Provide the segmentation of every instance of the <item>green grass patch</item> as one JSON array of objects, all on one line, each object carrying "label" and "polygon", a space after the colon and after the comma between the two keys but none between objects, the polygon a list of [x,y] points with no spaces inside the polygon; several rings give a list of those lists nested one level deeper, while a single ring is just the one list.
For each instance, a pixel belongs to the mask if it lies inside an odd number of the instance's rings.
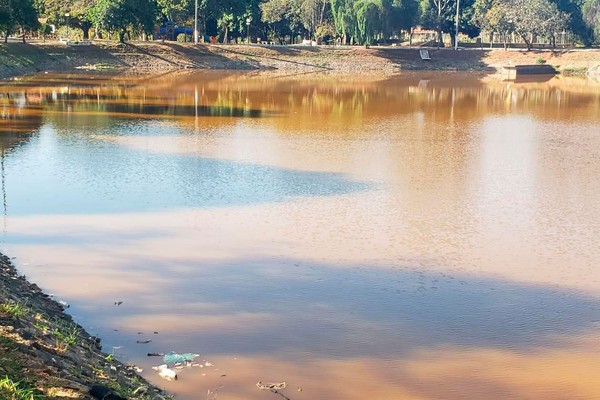
[{"label": "green grass patch", "polygon": [[19,319],[24,317],[29,314],[29,309],[26,304],[21,302],[10,301],[6,303],[0,304],[0,312],[10,315],[12,318]]},{"label": "green grass patch", "polygon": [[2,377],[4,378],[0,378],[0,400],[28,400],[41,399],[42,395],[34,388],[30,387],[26,383],[22,382],[16,382],[7,376]]},{"label": "green grass patch", "polygon": [[562,69],[561,68],[561,72],[567,74],[585,74],[588,72],[588,68],[586,67],[566,67]]},{"label": "green grass patch", "polygon": [[51,335],[55,338],[56,342],[56,348],[62,351],[66,351],[69,347],[75,345],[81,331],[78,325],[72,322],[67,322],[60,320],[58,320],[53,323],[53,327],[51,329]]},{"label": "green grass patch", "polygon": [[117,65],[106,62],[99,62],[95,64],[94,63],[94,68],[98,70],[113,70],[117,68],[118,67]]}]

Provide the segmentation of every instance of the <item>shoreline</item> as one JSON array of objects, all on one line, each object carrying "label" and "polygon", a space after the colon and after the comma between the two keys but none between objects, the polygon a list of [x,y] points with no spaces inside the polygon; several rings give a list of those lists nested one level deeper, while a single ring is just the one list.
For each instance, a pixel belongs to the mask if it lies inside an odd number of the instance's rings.
[{"label": "shoreline", "polygon": [[149,399],[164,400],[172,398],[137,374],[135,366],[123,364],[109,354],[102,351],[99,338],[92,336],[69,315],[65,313],[65,306],[44,293],[37,285],[28,281],[25,276],[20,276],[9,258],[0,253],[0,399],[29,399],[33,395],[40,395],[46,398],[113,399]]},{"label": "shoreline", "polygon": [[87,46],[68,46],[60,42],[9,43],[0,45],[0,79],[7,79],[29,74],[58,71],[67,72],[90,71],[120,73],[143,73],[152,74],[178,70],[232,70],[255,71],[279,71],[292,73],[321,72],[352,74],[380,74],[389,75],[408,70],[443,71],[473,71],[493,74],[502,71],[504,65],[532,64],[546,64],[552,66],[561,73],[600,77],[600,49],[531,50],[513,49],[473,49],[427,48],[431,60],[422,60],[420,54],[421,48],[344,46],[340,47],[320,46],[234,45],[195,44],[172,42],[130,42],[122,44],[97,39]]}]

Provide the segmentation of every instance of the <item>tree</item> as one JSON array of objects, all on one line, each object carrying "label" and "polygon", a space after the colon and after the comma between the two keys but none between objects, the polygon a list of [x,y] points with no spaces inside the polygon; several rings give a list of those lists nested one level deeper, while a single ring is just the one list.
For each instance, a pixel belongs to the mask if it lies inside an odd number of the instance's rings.
[{"label": "tree", "polygon": [[0,1],[0,32],[3,32],[5,35],[5,42],[6,42],[14,24],[13,19],[12,11],[7,1]]},{"label": "tree", "polygon": [[419,5],[418,0],[393,0],[385,5],[388,9],[386,13],[388,17],[386,22],[387,28],[391,32],[403,30],[407,30],[408,31],[418,23],[419,13]]},{"label": "tree", "polygon": [[505,34],[514,33],[520,36],[526,44],[528,51],[532,45],[533,36],[543,36],[553,41],[556,34],[566,28],[568,20],[568,15],[558,10],[557,5],[547,0],[477,0],[475,4],[475,12],[473,18],[482,28]]},{"label": "tree", "polygon": [[592,44],[593,34],[592,29],[587,25],[583,15],[583,8],[587,0],[551,0],[552,3],[556,4],[558,10],[565,13],[568,17],[566,29],[573,33],[580,39],[583,44],[588,45]]},{"label": "tree", "polygon": [[177,25],[184,25],[191,24],[194,16],[194,8],[195,4],[194,0],[157,0],[157,4],[160,12],[166,16],[168,20],[173,21]]},{"label": "tree", "polygon": [[453,18],[452,0],[421,0],[421,20],[423,27],[432,28],[436,30],[438,38],[437,41],[439,46],[444,46],[442,32],[443,34],[444,23]]},{"label": "tree", "polygon": [[89,17],[97,28],[106,30],[110,32],[117,32],[119,36],[119,42],[124,43],[126,34],[132,31],[141,29],[145,34],[151,34],[157,17],[157,7],[153,0],[99,0],[96,4],[90,11]]},{"label": "tree", "polygon": [[325,21],[325,13],[329,2],[324,0],[268,0],[260,5],[263,22],[270,24],[277,29],[289,30],[291,33],[296,32],[300,32],[312,39],[316,39],[316,32],[318,27],[324,25]]},{"label": "tree", "polygon": [[600,41],[600,0],[587,0],[583,6],[583,18],[588,27],[592,30],[596,40],[596,42]]},{"label": "tree", "polygon": [[331,5],[334,22],[337,31],[342,37],[342,42],[347,43],[352,42],[357,30],[356,14],[353,12],[355,0],[331,0]]},{"label": "tree", "polygon": [[69,13],[69,26],[77,28],[82,30],[84,40],[85,39],[89,39],[89,31],[92,26],[92,22],[90,18],[90,11],[96,4],[96,0],[74,0],[70,1],[58,0],[39,0],[40,3],[41,13],[48,18],[48,22],[58,25],[65,24],[65,14]]},{"label": "tree", "polygon": [[356,16],[357,28],[356,35],[359,42],[368,45],[372,44],[375,35],[383,30],[383,23],[382,19],[383,13],[383,7],[381,1],[377,0],[360,0],[354,4],[354,11]]},{"label": "tree", "polygon": [[17,28],[21,29],[24,44],[26,40],[25,36],[27,31],[37,29],[39,25],[37,17],[37,13],[32,0],[5,0],[0,3],[0,28],[5,34],[5,43],[7,42],[8,36],[14,32]]}]

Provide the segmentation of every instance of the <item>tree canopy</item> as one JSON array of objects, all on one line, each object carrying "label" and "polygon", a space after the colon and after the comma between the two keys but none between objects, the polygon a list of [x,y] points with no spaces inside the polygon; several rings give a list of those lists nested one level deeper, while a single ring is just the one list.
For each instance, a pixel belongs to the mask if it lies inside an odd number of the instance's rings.
[{"label": "tree canopy", "polygon": [[[455,0],[198,0],[199,30],[202,35],[218,36],[225,43],[231,38],[244,39],[248,36],[268,38],[281,41],[285,38],[298,36],[317,41],[324,39],[350,44],[368,44],[398,39],[402,32],[409,33],[417,26],[435,31],[438,43],[442,44],[444,34],[449,34],[453,42],[456,24],[460,32],[474,38],[483,30],[506,38],[518,36],[529,47],[538,39],[554,44],[558,35],[570,34],[578,38],[579,42],[587,45],[600,41],[600,0],[460,0],[460,8]],[[25,39],[25,33],[39,28],[38,17],[44,17],[44,23],[75,28],[83,38],[88,38],[91,30],[115,34],[122,42],[132,35],[152,34],[164,21],[170,21],[177,26],[193,27],[195,0],[0,0],[0,30],[6,37],[19,32]]]}]

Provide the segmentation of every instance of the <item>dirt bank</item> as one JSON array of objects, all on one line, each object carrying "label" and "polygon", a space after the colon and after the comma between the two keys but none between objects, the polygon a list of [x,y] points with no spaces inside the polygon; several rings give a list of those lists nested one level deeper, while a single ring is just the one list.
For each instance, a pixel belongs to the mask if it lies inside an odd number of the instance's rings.
[{"label": "dirt bank", "polygon": [[91,336],[68,315],[63,312],[63,306],[45,294],[34,284],[29,283],[23,276],[19,276],[8,258],[0,254],[0,400],[29,400],[35,398],[62,399],[95,399],[116,400],[124,398],[131,399],[166,399],[167,397],[135,373],[134,367],[121,364],[111,356],[101,351],[99,339]]},{"label": "dirt bank", "polygon": [[56,42],[24,44],[14,43],[0,45],[0,78],[44,71],[70,71],[80,69],[91,69],[129,72],[152,73],[181,69],[195,69],[280,70],[294,72],[328,71],[346,73],[393,73],[403,70],[438,70],[483,71],[496,72],[507,64],[532,64],[543,62],[554,66],[560,71],[600,75],[600,50],[522,51],[467,49],[456,51],[452,49],[428,49],[432,60],[422,60],[418,49],[395,47],[332,47],[245,45],[198,45],[169,42],[132,42],[125,44],[96,40],[91,46],[69,46]]}]

